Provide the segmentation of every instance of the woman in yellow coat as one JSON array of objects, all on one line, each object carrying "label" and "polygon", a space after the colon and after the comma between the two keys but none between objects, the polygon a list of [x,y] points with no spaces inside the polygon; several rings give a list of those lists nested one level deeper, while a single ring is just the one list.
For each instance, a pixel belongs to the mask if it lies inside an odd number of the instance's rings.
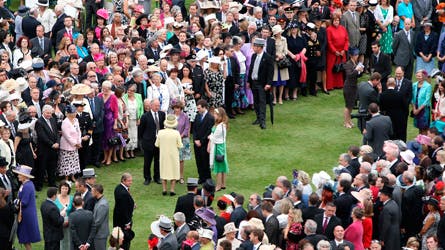
[{"label": "woman in yellow coat", "polygon": [[167,116],[164,122],[164,126],[165,128],[159,131],[156,139],[155,146],[159,148],[160,152],[160,178],[162,179],[163,195],[167,195],[167,180],[170,180],[171,183],[170,188],[170,196],[174,196],[176,191],[174,191],[176,180],[180,179],[180,168],[179,153],[179,149],[183,147],[182,140],[179,132],[175,129],[178,123],[174,115],[167,115]]}]

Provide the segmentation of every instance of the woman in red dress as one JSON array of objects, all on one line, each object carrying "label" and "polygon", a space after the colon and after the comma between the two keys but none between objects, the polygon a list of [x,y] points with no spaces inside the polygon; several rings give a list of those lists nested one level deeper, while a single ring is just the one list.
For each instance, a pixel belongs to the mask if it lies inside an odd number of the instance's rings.
[{"label": "woman in red dress", "polygon": [[335,73],[333,71],[333,66],[337,63],[346,61],[346,52],[348,51],[349,41],[347,32],[344,26],[340,25],[340,15],[336,14],[333,18],[332,23],[326,30],[327,34],[328,47],[327,45],[327,66],[326,73],[327,71],[326,83],[326,87],[329,91],[335,88],[342,88],[344,83],[343,72]]}]

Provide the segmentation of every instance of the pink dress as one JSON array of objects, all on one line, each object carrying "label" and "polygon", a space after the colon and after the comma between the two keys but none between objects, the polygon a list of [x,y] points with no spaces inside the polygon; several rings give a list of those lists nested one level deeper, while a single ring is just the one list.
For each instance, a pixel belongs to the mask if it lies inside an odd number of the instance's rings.
[{"label": "pink dress", "polygon": [[363,225],[361,220],[357,220],[348,226],[345,231],[344,238],[344,239],[349,241],[353,243],[355,250],[364,250],[363,241]]}]

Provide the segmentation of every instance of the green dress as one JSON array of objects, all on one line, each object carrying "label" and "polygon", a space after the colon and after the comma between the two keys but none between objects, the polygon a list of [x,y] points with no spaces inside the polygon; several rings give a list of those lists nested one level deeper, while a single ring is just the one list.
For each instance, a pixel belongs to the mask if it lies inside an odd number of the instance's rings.
[{"label": "green dress", "polygon": [[[393,52],[392,49],[393,38],[392,35],[392,30],[391,25],[388,25],[387,27],[387,31],[383,33],[382,31],[382,37],[380,41],[381,48],[382,52],[386,54],[390,54]],[[381,7],[380,7],[384,18],[386,19],[387,16],[389,11],[388,10]]]},{"label": "green dress", "polygon": [[[218,173],[228,173],[229,169],[228,163],[227,160],[226,147],[226,143],[224,139],[224,142],[221,144],[215,144],[214,149],[214,158],[215,156],[213,163],[213,172],[217,174]],[[224,155],[224,161],[222,162],[217,162],[216,159],[216,155]],[[211,130],[213,134],[214,133],[216,129],[215,125]],[[224,132],[225,134],[226,130],[224,127]]]}]

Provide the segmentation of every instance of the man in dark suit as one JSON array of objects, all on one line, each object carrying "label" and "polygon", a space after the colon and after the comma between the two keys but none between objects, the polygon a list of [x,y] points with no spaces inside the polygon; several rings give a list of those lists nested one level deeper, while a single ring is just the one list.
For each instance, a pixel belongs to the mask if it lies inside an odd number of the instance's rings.
[{"label": "man in dark suit", "polygon": [[272,204],[268,202],[264,202],[261,206],[263,217],[264,215],[265,221],[264,230],[266,234],[268,237],[270,243],[273,244],[277,245],[279,242],[280,229],[278,220],[274,214],[273,213],[273,208]]},{"label": "man in dark suit", "polygon": [[330,242],[332,249],[337,249],[337,246],[341,245],[345,245],[349,246],[350,249],[354,249],[354,246],[351,242],[344,239],[344,228],[340,225],[339,225],[334,228],[334,239],[330,241]]},{"label": "man in dark suit", "polygon": [[384,141],[389,140],[393,132],[391,119],[387,116],[379,114],[379,106],[375,103],[370,103],[368,110],[372,116],[370,120],[366,122],[366,129],[363,131],[364,139],[367,143],[369,145],[374,149],[375,154],[379,156],[383,154],[383,147]]},{"label": "man in dark suit", "polygon": [[49,187],[47,191],[47,199],[42,203],[40,208],[41,212],[43,227],[43,232],[45,244],[45,250],[60,250],[60,240],[64,238],[63,231],[64,217],[66,214],[66,208],[59,212],[59,210],[55,203],[57,192],[57,187]]},{"label": "man in dark suit", "polygon": [[36,164],[40,167],[34,171],[36,179],[35,180],[36,189],[41,189],[43,184],[44,169],[42,169],[42,165],[46,165],[46,170],[48,177],[48,186],[56,186],[55,179],[55,174],[57,167],[58,153],[60,138],[57,128],[56,120],[52,116],[54,109],[48,105],[44,105],[42,111],[42,115],[37,121],[35,125],[35,130],[37,134],[38,138],[38,151],[37,153],[39,162],[46,163],[44,164]]},{"label": "man in dark suit", "polygon": [[97,167],[100,167],[100,156],[102,149],[102,138],[104,129],[103,125],[104,109],[104,103],[102,98],[95,96],[95,90],[93,90],[87,97],[89,104],[93,117],[92,116],[93,122],[93,131],[92,136],[93,142],[90,148],[89,163]]},{"label": "man in dark suit", "polygon": [[142,143],[142,148],[144,152],[144,185],[149,185],[152,180],[151,173],[151,164],[154,159],[154,172],[153,179],[156,183],[161,184],[159,170],[159,148],[155,147],[154,143],[155,143],[158,131],[164,128],[165,113],[159,110],[160,108],[160,103],[158,99],[153,99],[150,106],[151,110],[143,114],[140,121],[139,131],[138,135]]},{"label": "man in dark suit", "polygon": [[51,31],[51,36],[52,44],[53,48],[56,48],[57,33],[61,30],[64,29],[64,20],[66,16],[66,15],[62,6],[61,5],[54,9],[54,10],[57,17],[56,21]]},{"label": "man in dark suit", "polygon": [[52,46],[50,38],[44,36],[45,32],[44,27],[43,25],[38,25],[36,28],[36,37],[32,38],[30,41],[32,46],[31,53],[34,57],[38,56],[43,59],[43,58],[47,56],[51,56]]},{"label": "man in dark suit", "polygon": [[35,9],[30,10],[29,15],[24,17],[22,21],[22,28],[24,35],[25,36],[26,36],[30,39],[32,39],[36,37],[36,27],[42,24],[37,20],[38,12],[39,11],[36,7]]},{"label": "man in dark suit", "polygon": [[19,188],[17,180],[11,169],[5,169],[7,168],[9,164],[4,157],[0,157],[0,188],[2,188],[6,190],[6,201],[11,204],[15,200],[18,189]]},{"label": "man in dark suit", "polygon": [[198,113],[193,124],[193,135],[194,145],[195,159],[198,171],[199,177],[198,184],[204,183],[206,180],[211,178],[210,168],[209,163],[209,154],[207,151],[207,146],[209,142],[208,137],[214,124],[214,118],[208,111],[208,105],[207,101],[203,100],[199,100],[197,104]]},{"label": "man in dark suit", "polygon": [[379,196],[381,201],[384,205],[382,210],[379,216],[379,221],[378,225],[379,231],[379,239],[383,246],[385,250],[394,249],[400,249],[400,224],[401,218],[399,206],[397,204],[392,198],[393,187],[386,185],[380,190]]},{"label": "man in dark suit", "polygon": [[334,238],[334,228],[339,225],[341,225],[341,221],[335,214],[337,210],[337,208],[335,204],[329,201],[326,205],[324,213],[320,213],[314,216],[314,221],[316,222],[317,226],[316,233],[326,235],[326,236],[329,240],[333,240]]},{"label": "man in dark suit", "polygon": [[258,38],[255,39],[253,49],[255,53],[252,58],[249,71],[248,80],[252,89],[254,97],[254,103],[256,115],[256,120],[252,123],[255,125],[259,124],[262,129],[266,129],[265,117],[266,107],[266,100],[268,95],[270,99],[270,88],[273,76],[273,67],[269,66],[273,64],[273,58],[268,54],[263,51],[266,41],[263,39]]},{"label": "man in dark suit", "polygon": [[17,115],[16,111],[12,110],[8,110],[6,113],[6,118],[5,122],[6,126],[9,126],[10,130],[10,139],[14,141],[15,137],[17,133],[18,127]]},{"label": "man in dark suit", "polygon": [[411,79],[404,77],[404,71],[402,67],[397,67],[395,70],[395,79],[396,83],[395,90],[400,93],[403,97],[404,104],[403,109],[403,115],[404,119],[402,124],[400,124],[400,133],[401,131],[400,139],[404,141],[406,141],[407,135],[407,128],[408,120],[410,105],[412,98],[412,84]]},{"label": "man in dark suit", "polygon": [[232,104],[234,97],[234,90],[240,86],[240,66],[236,58],[233,53],[233,45],[229,45],[225,47],[225,56],[224,58],[225,62],[224,66],[227,68],[227,76],[225,82],[225,93],[224,91],[225,96],[224,101],[225,99],[225,109],[227,114],[229,118],[235,118],[234,112],[232,108]]},{"label": "man in dark suit", "polygon": [[77,178],[75,184],[75,188],[77,193],[80,194],[80,195],[83,200],[83,208],[92,212],[93,212],[95,203],[95,199],[93,197],[91,192],[88,188],[87,186],[84,178]]},{"label": "man in dark suit", "polygon": [[244,200],[244,196],[240,194],[237,194],[234,201],[234,205],[235,207],[233,211],[230,216],[230,221],[235,223],[235,227],[239,227],[240,222],[244,220],[246,218],[247,214],[246,210],[243,208]]},{"label": "man in dark suit", "polygon": [[[125,235],[130,235],[132,226],[133,209],[135,204],[133,199],[130,193],[130,189],[132,182],[132,176],[128,173],[124,173],[121,178],[121,183],[117,185],[114,191],[115,202],[115,206],[113,212],[113,227],[117,226],[121,228]],[[121,246],[124,250],[130,250],[131,238],[127,237],[124,237],[124,240]]]},{"label": "man in dark suit", "polygon": [[271,36],[271,28],[267,25],[261,27],[261,38],[265,40],[266,42],[264,48],[264,52],[265,52],[274,58],[275,58],[276,50],[275,43],[275,39],[273,39],[269,36]]},{"label": "man in dark suit", "polygon": [[264,217],[262,213],[261,206],[261,204],[262,200],[260,195],[256,193],[255,193],[251,195],[250,194],[248,207],[249,211],[253,211],[252,210],[256,211],[259,216],[259,217],[263,222],[264,224]]},{"label": "man in dark suit", "polygon": [[390,117],[392,122],[393,130],[393,134],[389,139],[396,140],[404,140],[403,137],[406,132],[406,125],[404,128],[405,112],[405,101],[402,93],[396,90],[396,82],[394,78],[390,77],[387,81],[387,89],[383,91],[380,97],[380,109],[382,114]]},{"label": "man in dark suit", "polygon": [[146,55],[147,59],[152,59],[156,61],[158,61],[160,58],[160,54],[161,50],[157,41],[155,38],[156,37],[153,37],[147,41],[147,46],[148,47],[144,48],[145,57]]},{"label": "man in dark suit", "polygon": [[352,222],[351,217],[351,213],[353,205],[355,205],[356,201],[356,199],[352,196],[350,192],[351,188],[351,181],[343,179],[342,179],[338,182],[337,186],[338,196],[334,201],[335,206],[336,204],[336,215],[341,221],[341,225],[345,228],[347,228]]},{"label": "man in dark suit", "polygon": [[402,204],[401,209],[402,215],[401,224],[401,228],[404,233],[404,238],[408,239],[408,238],[416,235],[422,228],[423,222],[422,224],[423,217],[418,215],[422,214],[423,207],[423,203],[422,199],[423,193],[422,188],[414,184],[415,177],[411,171],[405,171],[402,176],[402,180],[405,185],[405,190],[402,195]]},{"label": "man in dark suit", "polygon": [[76,32],[73,26],[73,18],[69,16],[65,16],[64,21],[64,28],[60,30],[57,32],[56,41],[55,47],[58,47],[60,42],[61,41],[63,37],[68,37],[73,43],[73,36]]},{"label": "man in dark suit", "polygon": [[306,237],[304,239],[308,241],[314,246],[316,246],[317,245],[319,241],[324,240],[328,240],[328,239],[325,235],[317,233],[317,229],[318,229],[317,223],[313,220],[310,219],[306,221],[304,225],[304,232],[306,235]]},{"label": "man in dark suit", "polygon": [[400,66],[404,69],[406,78],[411,79],[413,72],[413,67],[415,56],[414,58],[415,31],[411,30],[412,20],[408,18],[404,18],[404,28],[394,35],[393,43],[392,45],[394,57],[394,62],[396,66]]},{"label": "man in dark suit", "polygon": [[185,215],[186,221],[188,224],[190,222],[193,217],[195,210],[193,204],[194,197],[195,197],[198,185],[198,180],[194,178],[188,178],[187,181],[187,194],[186,194],[182,196],[178,197],[175,208],[175,213],[180,212],[181,212]]},{"label": "man in dark suit", "polygon": [[69,216],[69,222],[71,238],[71,244],[73,247],[73,249],[80,249],[81,246],[86,246],[90,247],[93,243],[93,236],[92,232],[94,231],[93,224],[94,220],[92,211],[87,210],[82,208],[84,203],[81,197],[76,197],[73,201],[73,205],[75,209]]},{"label": "man in dark suit", "polygon": [[371,73],[377,72],[380,73],[381,77],[381,81],[383,89],[386,89],[386,82],[388,77],[391,73],[392,65],[390,56],[386,54],[381,52],[380,47],[380,45],[378,41],[374,41],[371,46],[372,52],[371,58],[370,59],[370,63]]},{"label": "man in dark suit", "polygon": [[315,192],[310,195],[309,196],[308,203],[308,207],[302,209],[302,217],[304,222],[309,219],[315,220],[314,219],[316,215],[324,213],[325,210],[322,209],[318,207],[319,201],[319,197]]},{"label": "man in dark suit", "polygon": [[[358,112],[361,114],[367,114],[368,110],[369,103],[378,103],[379,94],[382,90],[381,81],[381,76],[379,72],[375,72],[371,74],[370,79],[366,82],[361,82],[358,86],[358,93],[357,91],[359,102],[359,108]],[[365,123],[366,119],[358,119],[358,127],[362,132],[365,127]]]},{"label": "man in dark suit", "polygon": [[[38,87],[33,87],[35,88],[31,88],[30,91],[31,100],[30,100],[26,103],[28,107],[32,105],[36,107],[37,115],[39,118],[42,116],[42,109],[44,105],[44,102],[40,99],[41,91]],[[34,78],[36,82],[38,80]],[[32,76],[31,78],[33,78]]]}]

